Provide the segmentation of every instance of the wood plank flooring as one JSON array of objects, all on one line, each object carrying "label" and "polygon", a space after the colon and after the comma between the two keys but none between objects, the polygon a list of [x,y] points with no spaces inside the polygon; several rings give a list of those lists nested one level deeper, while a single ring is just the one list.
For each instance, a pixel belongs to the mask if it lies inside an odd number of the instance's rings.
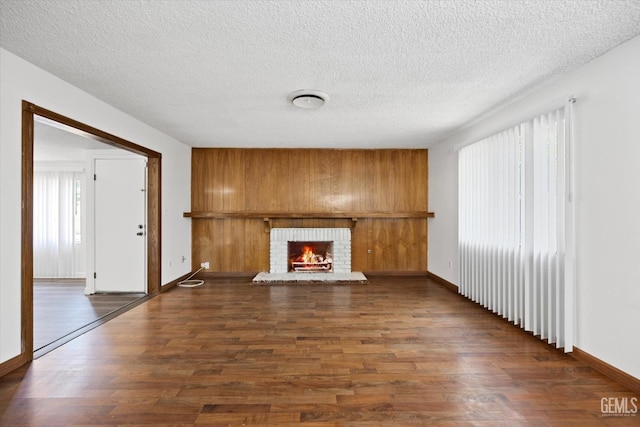
[{"label": "wood plank flooring", "polygon": [[164,425],[187,426],[293,425],[324,426],[346,425],[365,426],[393,425],[404,426],[562,426],[639,425],[640,417],[602,416],[601,398],[637,398],[634,393],[572,358],[557,351],[501,319],[426,278],[372,277],[367,285],[252,285],[249,279],[209,280],[200,288],[174,288],[134,308],[10,374],[0,378],[0,426],[65,426]]},{"label": "wood plank flooring", "polygon": [[34,292],[33,296],[34,312],[34,349],[38,350],[59,340],[112,312],[121,308],[145,296],[145,293],[121,293],[84,295],[85,281],[80,279],[34,279]]}]

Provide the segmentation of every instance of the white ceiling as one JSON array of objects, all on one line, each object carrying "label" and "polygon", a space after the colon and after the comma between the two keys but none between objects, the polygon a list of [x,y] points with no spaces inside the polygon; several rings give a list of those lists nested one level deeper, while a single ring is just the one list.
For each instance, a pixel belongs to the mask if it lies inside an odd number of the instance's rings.
[{"label": "white ceiling", "polygon": [[44,118],[36,117],[34,124],[34,162],[86,162],[86,150],[117,150],[115,147],[69,131],[62,125]]},{"label": "white ceiling", "polygon": [[[574,69],[640,33],[640,1],[585,0],[479,1],[164,1],[0,0],[0,46],[14,53],[175,138],[193,147],[260,147],[405,148],[429,146],[471,120],[506,105],[552,77]],[[286,95],[301,88],[328,92],[328,102],[318,110],[301,110],[290,104]]]}]

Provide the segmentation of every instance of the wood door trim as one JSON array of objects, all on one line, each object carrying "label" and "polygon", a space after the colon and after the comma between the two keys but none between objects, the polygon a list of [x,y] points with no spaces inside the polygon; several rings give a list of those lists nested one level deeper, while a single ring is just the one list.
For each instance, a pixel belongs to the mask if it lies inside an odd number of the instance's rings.
[{"label": "wood door trim", "polygon": [[12,370],[33,360],[33,166],[34,122],[36,116],[55,122],[68,131],[147,157],[148,172],[147,229],[148,236],[147,251],[147,293],[150,295],[159,294],[161,287],[161,162],[162,154],[62,115],[22,100],[22,200],[21,223],[22,238],[21,245],[21,353],[11,360],[11,365],[0,364],[0,372],[7,368]]},{"label": "wood door trim", "polygon": [[155,151],[127,140],[106,132],[60,114],[28,102],[23,100],[23,111],[27,111],[34,115],[42,117],[62,125],[61,127],[69,132],[85,137],[147,157],[154,158],[161,158],[161,153]]},{"label": "wood door trim", "polygon": [[22,185],[21,234],[22,238],[21,245],[21,351],[19,358],[24,363],[32,360],[33,350],[33,178],[34,122],[34,113],[27,108],[29,104],[23,101],[22,122]]}]

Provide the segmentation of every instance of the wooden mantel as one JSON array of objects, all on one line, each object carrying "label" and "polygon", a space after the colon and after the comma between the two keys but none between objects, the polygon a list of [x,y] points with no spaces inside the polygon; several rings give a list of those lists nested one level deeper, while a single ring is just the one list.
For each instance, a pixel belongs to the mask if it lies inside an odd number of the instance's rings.
[{"label": "wooden mantel", "polygon": [[277,218],[300,219],[312,218],[329,219],[362,218],[389,218],[393,219],[402,218],[434,218],[436,213],[423,211],[407,212],[314,212],[304,212],[300,213],[284,212],[233,212],[195,211],[193,212],[184,212],[183,217],[203,219],[209,218],[213,219],[236,218]]},{"label": "wooden mantel", "polygon": [[300,213],[284,212],[224,212],[202,211],[196,211],[194,212],[184,212],[183,216],[188,218],[197,219],[217,219],[240,218],[244,219],[261,218],[268,227],[264,231],[269,231],[271,227],[271,219],[285,218],[288,219],[350,219],[354,229],[358,218],[398,219],[407,218],[435,218],[435,212],[420,211],[408,212],[304,212]]}]

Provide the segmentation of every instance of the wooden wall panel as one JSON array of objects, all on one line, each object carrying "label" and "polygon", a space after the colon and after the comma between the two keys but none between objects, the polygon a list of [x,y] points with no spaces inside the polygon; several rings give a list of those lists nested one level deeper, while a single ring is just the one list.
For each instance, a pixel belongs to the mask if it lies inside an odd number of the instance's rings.
[{"label": "wooden wall panel", "polygon": [[[383,153],[378,150],[367,152],[366,174],[367,186],[367,197],[366,210],[374,212],[389,212],[393,210],[393,198],[394,200],[393,188],[389,184],[394,181],[395,177],[392,166],[393,158],[393,152],[389,152]],[[381,157],[386,154],[385,158]]]},{"label": "wooden wall panel", "polygon": [[[275,211],[279,210],[281,206],[281,202],[276,195],[281,194],[282,191],[287,191],[287,180],[281,178],[279,166],[287,163],[287,159],[280,155],[281,153],[270,150],[260,150],[255,152],[251,151],[245,151],[244,185],[245,185],[245,203],[243,207],[240,211],[254,212],[259,211]],[[226,184],[230,189],[239,183],[237,182],[230,182]]]},{"label": "wooden wall panel", "polygon": [[[251,213],[316,213],[355,212],[366,213],[423,212],[428,210],[428,150],[380,150],[193,149],[192,162],[192,211]],[[352,267],[354,271],[427,272],[427,218],[359,218],[352,235]],[[193,262],[196,269],[202,262],[209,261],[214,272],[248,272],[269,270],[269,234],[265,232],[265,224],[262,218],[233,218],[219,219],[193,218]],[[271,227],[351,227],[351,219],[288,218],[271,218]]]},{"label": "wooden wall panel", "polygon": [[[245,220],[244,236],[238,236],[238,241],[243,243],[246,246],[245,251],[245,263],[243,269],[234,271],[251,272],[268,271],[270,267],[269,250],[269,234],[264,232],[264,225],[262,221],[249,219]],[[223,271],[230,271],[228,270],[220,270]]]},{"label": "wooden wall panel", "polygon": [[363,218],[358,220],[357,224],[352,233],[352,270],[361,272],[366,271],[372,271],[370,264],[370,252],[369,254],[371,237],[370,235],[371,231],[371,223],[372,219]]},{"label": "wooden wall panel", "polygon": [[367,159],[366,151],[362,150],[350,150],[341,153],[342,165],[340,184],[341,205],[340,209],[346,211],[352,210],[355,211],[365,211],[369,209],[366,204],[367,194],[367,177],[366,168],[361,165],[366,165]]},{"label": "wooden wall panel", "polygon": [[310,153],[303,150],[297,151],[287,151],[288,155],[285,170],[281,171],[282,175],[287,177],[280,189],[280,197],[278,198],[282,204],[281,206],[285,212],[290,212],[306,210],[310,209],[310,191],[311,187],[310,178]]},{"label": "wooden wall panel", "polygon": [[394,210],[404,209],[411,211],[417,211],[423,209],[427,204],[428,191],[425,185],[415,185],[416,182],[427,182],[428,178],[428,163],[427,152],[422,156],[415,156],[409,151],[397,151],[394,164],[403,166],[399,169],[394,170],[393,175],[401,178],[393,180]]},{"label": "wooden wall panel", "polygon": [[244,152],[239,150],[226,150],[221,153],[222,157],[222,165],[220,165],[222,182],[223,186],[217,188],[222,194],[222,206],[224,210],[231,211],[243,210],[245,206],[246,191],[247,191],[244,178]]}]

